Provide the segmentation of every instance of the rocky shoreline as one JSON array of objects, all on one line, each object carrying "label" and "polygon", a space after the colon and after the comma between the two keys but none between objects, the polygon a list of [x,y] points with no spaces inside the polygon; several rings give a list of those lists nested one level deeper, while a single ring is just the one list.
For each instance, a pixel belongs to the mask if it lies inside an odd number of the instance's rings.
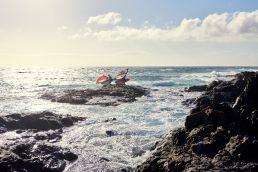
[{"label": "rocky shoreline", "polygon": [[[153,171],[244,171],[258,171],[258,165],[258,73],[252,72],[244,72],[236,75],[234,79],[230,81],[215,81],[208,85],[190,87],[184,91],[189,92],[200,91],[204,92],[200,97],[182,102],[184,105],[195,104],[196,106],[185,119],[185,127],[176,129],[167,134],[162,140],[155,145],[153,154],[143,163],[137,167],[136,171],[142,172]],[[72,126],[76,123],[87,119],[86,118],[67,115],[61,115],[50,112],[43,112],[32,114],[12,114],[0,117],[0,134],[3,135],[11,133],[16,133],[17,135],[0,146],[0,171],[63,171],[67,164],[76,161],[78,156],[67,149],[50,144],[57,142],[62,138],[63,128]],[[137,86],[128,86],[122,87],[110,86],[95,90],[70,90],[63,92],[51,92],[43,94],[41,98],[55,102],[75,104],[109,106],[116,106],[122,103],[136,101],[138,97],[149,94],[150,90]],[[107,136],[113,136],[112,131],[106,131]],[[104,120],[104,122],[116,120],[116,118]]]},{"label": "rocky shoreline", "polygon": [[195,103],[196,106],[186,118],[184,127],[175,129],[168,134],[159,142],[155,146],[154,152],[145,162],[138,166],[136,171],[143,172],[156,171],[194,171],[258,171],[258,83],[258,72],[244,72],[236,75],[234,79],[230,81],[214,81],[209,85],[190,88],[186,91],[205,91],[204,94],[195,100],[189,100],[184,103]]},{"label": "rocky shoreline", "polygon": [[7,139],[5,143],[0,146],[0,171],[25,171],[29,172],[42,171],[53,171],[57,172],[62,171],[65,169],[67,162],[72,162],[76,160],[78,156],[67,149],[52,145],[50,144],[58,141],[62,138],[63,128],[73,126],[75,123],[87,119],[82,117],[76,117],[68,115],[60,115],[49,112],[41,112],[43,113],[27,114],[11,114],[6,116],[0,117],[0,134],[10,134],[10,132],[14,132],[20,135],[10,139]]}]

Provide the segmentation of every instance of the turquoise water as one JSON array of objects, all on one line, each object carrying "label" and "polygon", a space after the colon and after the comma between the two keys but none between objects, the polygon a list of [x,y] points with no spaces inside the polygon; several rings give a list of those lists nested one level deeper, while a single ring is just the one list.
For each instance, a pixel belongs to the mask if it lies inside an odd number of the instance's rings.
[{"label": "turquoise water", "polygon": [[[0,68],[0,107],[1,115],[6,115],[12,113],[28,113],[46,111],[51,111],[60,114],[68,114],[87,117],[87,120],[64,130],[63,137],[59,143],[50,143],[69,148],[80,156],[77,161],[67,167],[65,171],[118,171],[122,168],[132,168],[143,161],[149,156],[151,147],[167,132],[172,128],[183,126],[185,117],[191,108],[182,105],[181,102],[188,98],[194,98],[200,95],[200,93],[188,93],[184,92],[185,87],[206,84],[217,79],[229,80],[233,75],[242,71],[257,71],[258,67],[148,67],[129,67],[128,77],[130,80],[128,85],[139,85],[153,89],[150,95],[141,97],[136,102],[123,104],[116,107],[107,107],[63,104],[40,99],[39,97],[44,93],[55,90],[80,89],[92,88],[97,89],[101,85],[96,85],[95,81],[98,76],[104,74],[108,74],[115,76],[122,68],[115,67],[69,68]],[[14,134],[10,132],[2,136],[2,144],[4,140],[13,137],[19,137],[19,134]],[[105,133],[108,129],[115,132],[115,136],[107,137]],[[112,122],[105,122],[103,121],[110,118],[117,118],[117,120]],[[105,158],[110,161],[104,161],[100,158]]]}]

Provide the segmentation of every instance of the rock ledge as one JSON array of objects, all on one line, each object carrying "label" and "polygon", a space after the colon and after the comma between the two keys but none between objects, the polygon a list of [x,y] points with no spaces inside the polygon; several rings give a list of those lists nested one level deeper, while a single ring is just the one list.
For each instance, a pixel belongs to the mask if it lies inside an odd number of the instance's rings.
[{"label": "rock ledge", "polygon": [[102,87],[102,88],[95,90],[91,89],[81,90],[70,90],[63,92],[58,92],[46,93],[41,96],[41,98],[53,101],[54,102],[64,103],[77,104],[93,105],[110,106],[116,106],[124,102],[132,102],[136,101],[136,98],[145,95],[149,94],[149,90],[145,88],[138,86],[116,86],[112,85],[110,86]]}]

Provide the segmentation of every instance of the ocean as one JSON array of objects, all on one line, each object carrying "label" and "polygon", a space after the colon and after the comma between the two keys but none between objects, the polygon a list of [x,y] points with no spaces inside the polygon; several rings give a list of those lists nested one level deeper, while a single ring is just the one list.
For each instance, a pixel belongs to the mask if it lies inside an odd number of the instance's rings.
[{"label": "ocean", "polygon": [[[95,89],[102,87],[95,84],[97,77],[103,74],[109,74],[114,77],[124,67],[89,67],[81,68],[77,67],[69,68],[33,67],[29,68],[0,68],[0,115],[2,116],[14,113],[23,113],[27,114],[37,112],[48,111],[63,115],[69,114],[75,116],[82,116],[88,118],[84,121],[80,122],[69,128],[65,128],[62,139],[56,143],[48,143],[68,148],[79,156],[78,160],[66,167],[65,171],[69,172],[82,171],[119,171],[123,168],[130,169],[142,162],[151,154],[150,150],[155,144],[159,140],[170,130],[184,125],[185,117],[193,106],[186,106],[182,104],[182,101],[200,96],[201,93],[195,92],[190,93],[184,91],[187,86],[210,84],[209,83],[214,80],[230,80],[234,74],[244,71],[257,71],[258,67],[129,67],[128,78],[131,80],[126,84],[131,85],[138,85],[152,89],[151,93],[138,99],[135,103],[125,103],[115,107],[111,106],[107,107],[83,105],[75,105],[53,102],[39,98],[42,94],[56,90],[61,91],[78,89],[78,90],[90,88]],[[20,137],[18,133],[14,132],[8,132],[1,135],[0,145],[9,139]],[[114,132],[114,136],[107,138],[106,131],[110,130]],[[113,118],[117,119],[113,121],[107,122],[104,121]]]}]

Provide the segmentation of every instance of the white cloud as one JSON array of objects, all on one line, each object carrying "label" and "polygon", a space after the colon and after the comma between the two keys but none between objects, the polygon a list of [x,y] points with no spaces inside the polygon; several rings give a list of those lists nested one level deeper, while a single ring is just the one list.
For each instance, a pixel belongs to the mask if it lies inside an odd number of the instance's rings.
[{"label": "white cloud", "polygon": [[[108,29],[92,30],[86,30],[83,37],[93,37],[97,38],[101,40],[111,41],[126,40],[142,40],[165,41],[183,41],[187,40],[198,41],[229,41],[258,40],[258,10],[251,12],[238,12],[231,14],[232,13],[213,14],[209,15],[202,20],[198,18],[192,19],[183,19],[180,24],[176,27],[169,27],[163,28],[155,26],[151,26],[150,24],[145,22],[142,27],[138,28],[119,25],[113,27]],[[89,19],[88,23],[109,24],[115,24],[122,20],[120,14],[111,12],[104,15],[97,16]],[[118,17],[118,19],[114,18]]]},{"label": "white cloud", "polygon": [[149,27],[137,28],[122,26],[117,26],[111,30],[104,30],[93,32],[91,32],[91,36],[93,36],[101,40],[111,41],[114,40],[116,41],[121,40],[132,40],[130,39],[137,40],[157,40],[164,39],[166,36],[167,32],[159,28],[154,27]]},{"label": "white cloud", "polygon": [[113,25],[117,24],[122,21],[122,19],[121,14],[113,12],[110,12],[108,13],[96,16],[89,17],[88,21],[86,22],[89,24],[104,25],[109,25],[109,24]]}]

